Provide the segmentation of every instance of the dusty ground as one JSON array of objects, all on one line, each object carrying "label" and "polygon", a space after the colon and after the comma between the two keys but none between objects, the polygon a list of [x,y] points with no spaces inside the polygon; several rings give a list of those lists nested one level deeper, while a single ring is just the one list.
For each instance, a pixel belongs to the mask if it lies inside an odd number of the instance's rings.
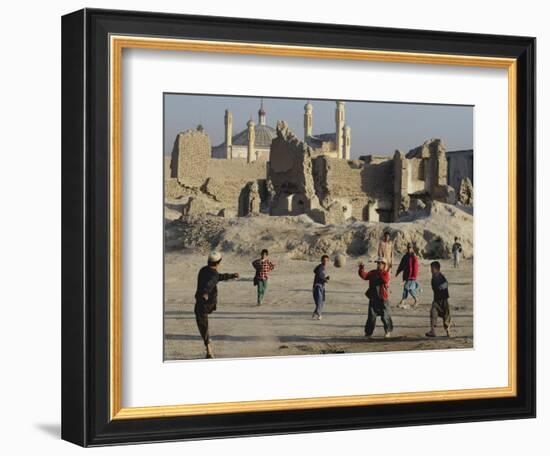
[{"label": "dusty ground", "polygon": [[[402,282],[392,274],[390,301],[395,330],[391,339],[384,339],[380,319],[373,339],[367,340],[363,337],[368,305],[364,293],[368,284],[357,276],[357,259],[349,258],[345,267],[338,269],[331,265],[329,272],[331,279],[327,287],[327,298],[322,321],[311,321],[311,315],[314,307],[311,292],[314,262],[288,259],[287,255],[271,256],[278,267],[271,275],[265,302],[261,307],[256,306],[256,290],[252,283],[253,271],[250,258],[225,254],[220,272],[240,272],[241,280],[220,283],[218,310],[210,316],[210,330],[217,358],[384,351],[465,348],[473,348],[473,260],[464,260],[459,270],[452,269],[450,260],[442,260],[442,270],[450,284],[450,302],[454,325],[453,337],[447,338],[440,323],[437,329],[440,337],[429,339],[424,336],[429,327],[429,314],[432,294],[427,260],[421,260],[419,280],[422,288],[418,306],[412,309],[396,308],[402,293]],[[175,251],[166,253],[165,282],[165,360],[204,358],[204,347],[196,326],[193,310],[197,271],[205,262],[204,255],[190,254]]]}]

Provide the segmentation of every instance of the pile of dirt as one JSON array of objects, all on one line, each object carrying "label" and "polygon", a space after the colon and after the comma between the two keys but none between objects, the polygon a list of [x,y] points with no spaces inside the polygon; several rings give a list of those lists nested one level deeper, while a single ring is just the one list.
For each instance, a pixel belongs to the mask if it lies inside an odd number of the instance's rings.
[{"label": "pile of dirt", "polygon": [[174,250],[188,249],[194,252],[207,252],[216,248],[220,242],[224,231],[225,218],[206,215],[187,215],[175,220],[165,220],[165,249],[169,251]]},{"label": "pile of dirt", "polygon": [[322,225],[314,222],[307,215],[295,216],[272,216],[261,214],[231,219],[210,215],[188,215],[166,223],[166,249],[188,249],[202,253],[212,249],[248,256],[255,256],[261,248],[266,248],[276,254],[286,254],[289,258],[310,260],[319,258],[323,254],[333,255],[341,252],[353,257],[375,258],[379,241],[385,231],[389,231],[398,254],[405,254],[407,242],[412,242],[422,258],[449,258],[455,235],[460,238],[465,258],[470,258],[473,253],[473,216],[464,208],[435,202],[426,209],[406,219],[393,223],[372,223],[352,220],[338,225]]}]

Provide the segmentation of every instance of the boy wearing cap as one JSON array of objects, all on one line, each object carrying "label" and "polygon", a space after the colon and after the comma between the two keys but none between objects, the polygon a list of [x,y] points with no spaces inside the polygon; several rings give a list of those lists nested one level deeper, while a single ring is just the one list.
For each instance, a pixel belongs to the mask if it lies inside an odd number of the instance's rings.
[{"label": "boy wearing cap", "polygon": [[260,306],[263,301],[267,287],[268,281],[268,273],[274,270],[275,266],[269,259],[268,256],[269,254],[267,249],[263,249],[261,252],[261,258],[257,259],[251,263],[256,271],[253,282],[257,289],[257,305]]},{"label": "boy wearing cap", "polygon": [[415,254],[412,244],[408,242],[407,247],[407,253],[402,258],[396,272],[396,278],[402,271],[403,285],[403,294],[398,306],[401,307],[404,300],[406,300],[409,294],[410,294],[414,301],[414,307],[417,303],[416,293],[418,288],[417,278],[419,265],[418,258]]},{"label": "boy wearing cap", "polygon": [[217,282],[239,278],[239,273],[219,273],[218,268],[222,259],[221,254],[217,252],[212,252],[208,258],[208,264],[200,269],[197,280],[197,286],[195,296],[196,301],[194,311],[198,328],[206,348],[206,358],[214,358],[212,347],[209,335],[208,315],[216,310],[218,293],[217,286]]},{"label": "boy wearing cap", "polygon": [[425,334],[428,337],[436,337],[435,329],[438,317],[443,318],[443,325],[448,337],[452,336],[450,330],[451,322],[451,318],[449,302],[448,282],[444,275],[440,271],[441,267],[439,261],[433,261],[430,265],[432,276],[431,284],[434,295],[430,316],[431,330]]},{"label": "boy wearing cap", "polygon": [[367,338],[371,337],[375,329],[377,316],[381,317],[384,328],[386,338],[390,337],[393,330],[393,324],[389,309],[389,305],[388,301],[389,297],[389,287],[390,275],[386,268],[386,258],[380,257],[376,260],[377,268],[368,272],[365,271],[365,265],[361,262],[359,265],[358,273],[361,278],[369,281],[369,286],[366,295],[369,300],[368,317],[365,326],[365,335]]}]

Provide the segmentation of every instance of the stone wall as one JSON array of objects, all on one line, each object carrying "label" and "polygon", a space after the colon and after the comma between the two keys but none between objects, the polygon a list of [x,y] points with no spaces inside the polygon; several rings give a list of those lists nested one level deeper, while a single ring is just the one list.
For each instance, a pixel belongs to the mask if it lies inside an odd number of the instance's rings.
[{"label": "stone wall", "polygon": [[346,210],[347,218],[354,217],[362,220],[364,207],[368,204],[369,196],[364,193],[363,188],[363,163],[360,161],[350,161],[324,156],[314,158],[313,172],[316,192],[322,205],[328,207],[335,202],[340,203]]},{"label": "stone wall", "polygon": [[386,198],[391,197],[393,190],[393,160],[389,159],[385,161],[371,164],[366,164],[363,169],[362,176],[362,188],[364,192],[379,198]]},{"label": "stone wall", "polygon": [[319,205],[315,191],[312,169],[311,149],[291,132],[285,122],[277,122],[277,137],[272,140],[267,178],[274,194],[271,210],[271,215],[295,215],[305,213]]},{"label": "stone wall", "polygon": [[313,159],[313,173],[316,193],[323,207],[327,207],[335,201],[339,202],[345,207],[349,207],[348,215],[359,220],[377,221],[381,219],[388,220],[392,218],[393,196],[394,192],[393,185],[393,159],[387,158],[367,165],[363,160],[344,160],[321,156]]},{"label": "stone wall", "polygon": [[410,150],[406,155],[396,150],[394,157],[394,202],[393,215],[394,219],[407,214],[413,201],[420,199],[424,202],[429,199],[452,204],[456,203],[456,191],[447,184],[448,179],[446,151],[443,142],[439,139],[426,140],[422,145]]},{"label": "stone wall", "polygon": [[222,160],[214,159],[208,161],[207,173],[207,177],[202,185],[202,191],[231,210],[238,211],[239,205],[239,198],[242,190],[249,182],[256,181],[260,184],[264,184],[266,177],[266,162],[261,161],[249,163],[243,160]]},{"label": "stone wall", "polygon": [[200,186],[207,176],[207,169],[211,154],[211,144],[208,135],[202,131],[198,130],[188,130],[178,134],[174,143],[172,152],[170,169],[171,169],[170,177],[177,179],[180,184],[187,187],[193,187]]}]

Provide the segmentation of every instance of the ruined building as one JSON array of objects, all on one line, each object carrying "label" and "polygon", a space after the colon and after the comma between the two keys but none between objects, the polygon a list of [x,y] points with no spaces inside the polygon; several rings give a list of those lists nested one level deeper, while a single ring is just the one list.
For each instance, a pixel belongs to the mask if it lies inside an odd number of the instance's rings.
[{"label": "ruined building", "polygon": [[[170,178],[166,181],[165,194],[168,199],[192,195],[197,204],[201,198],[222,214],[234,213],[243,216],[256,213],[270,214],[274,216],[306,214],[319,223],[340,223],[350,220],[390,222],[424,207],[434,200],[453,204],[457,201],[455,189],[448,184],[446,151],[440,139],[432,139],[406,153],[396,151],[392,157],[367,156],[357,160],[349,160],[345,141],[339,144],[342,148],[339,153],[337,141],[334,149],[324,148],[329,153],[322,153],[308,142],[300,139],[290,130],[285,122],[279,121],[265,158],[253,157],[249,141],[246,145],[247,159],[211,159],[209,137],[202,131],[189,130],[178,135],[170,162]],[[305,122],[306,137],[311,137],[311,123]],[[470,188],[463,190],[466,199],[470,198]],[[253,143],[258,136],[248,134]],[[253,123],[249,123],[249,130],[254,130]],[[346,131],[342,118],[341,127]]]}]

